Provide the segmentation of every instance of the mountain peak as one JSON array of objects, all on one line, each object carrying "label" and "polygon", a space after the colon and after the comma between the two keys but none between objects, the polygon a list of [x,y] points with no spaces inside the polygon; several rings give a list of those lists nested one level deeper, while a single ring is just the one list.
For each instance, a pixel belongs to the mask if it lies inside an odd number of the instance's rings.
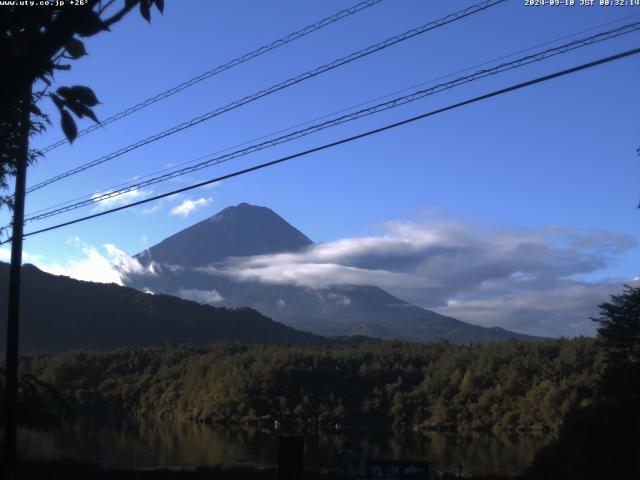
[{"label": "mountain peak", "polygon": [[271,215],[279,217],[274,211],[266,207],[254,205],[244,202],[237,205],[227,207],[222,210],[208,219],[211,222],[217,222],[229,216],[239,217],[243,216],[252,215],[256,216],[263,215]]},{"label": "mountain peak", "polygon": [[[320,334],[339,335],[364,335],[371,337],[418,341],[434,341],[440,339],[463,343],[501,341],[513,338],[536,339],[500,329],[492,329],[466,323],[410,304],[375,286],[346,285],[315,289],[289,284],[273,284],[239,280],[209,271],[205,272],[192,268],[178,269],[165,268],[156,276],[128,276],[126,283],[140,289],[149,288],[155,292],[190,297],[192,293],[209,299],[218,306],[236,307],[249,306],[283,323]],[[145,264],[153,260],[160,263],[190,267],[202,266],[222,261],[226,258],[295,251],[311,245],[312,241],[269,208],[242,203],[226,208],[216,215],[175,234],[137,257]]]},{"label": "mountain peak", "polygon": [[311,240],[272,210],[266,207],[241,203],[235,206],[229,206],[215,215],[173,235],[137,256],[145,264],[152,260],[161,263],[185,266],[202,266],[217,262],[229,257],[247,256],[297,250],[312,244]]}]

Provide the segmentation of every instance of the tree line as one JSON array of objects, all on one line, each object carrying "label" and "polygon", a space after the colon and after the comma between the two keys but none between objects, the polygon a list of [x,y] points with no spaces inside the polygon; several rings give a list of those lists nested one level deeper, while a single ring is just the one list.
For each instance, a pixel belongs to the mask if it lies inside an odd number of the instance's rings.
[{"label": "tree line", "polygon": [[598,377],[604,366],[602,352],[594,346],[594,339],[578,338],[534,343],[516,341],[483,345],[456,345],[445,342],[423,344],[389,341],[347,346],[268,346],[221,343],[205,347],[174,345],[104,351],[72,351],[56,355],[35,354],[22,357],[20,369],[59,391],[71,409],[79,413],[109,412],[116,415],[151,416],[167,419],[182,418],[202,422],[233,423],[255,423],[275,420],[308,428],[326,428],[335,425],[385,425],[400,428],[445,430],[487,430],[522,431],[557,430],[569,410],[590,404],[593,400]]},{"label": "tree line", "polygon": [[538,454],[523,478],[637,479],[640,473],[640,287],[629,287],[600,306],[598,337],[554,340],[537,343],[515,341],[485,345],[455,345],[444,342],[426,344],[394,342],[300,346],[265,346],[221,343],[205,347],[170,345],[142,348],[124,348],[105,352],[72,351],[56,355],[34,354],[21,358],[23,404],[29,413],[42,409],[51,414],[53,405],[64,405],[77,413],[96,412],[169,419],[182,418],[208,422],[253,422],[277,419],[310,427],[330,427],[334,421],[347,425],[381,422],[403,428],[513,431],[558,430],[558,438]]}]

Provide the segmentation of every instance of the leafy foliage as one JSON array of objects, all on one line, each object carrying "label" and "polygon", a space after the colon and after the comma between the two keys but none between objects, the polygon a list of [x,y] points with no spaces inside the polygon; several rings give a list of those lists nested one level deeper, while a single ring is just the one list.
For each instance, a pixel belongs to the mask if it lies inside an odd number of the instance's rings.
[{"label": "leafy foliage", "polygon": [[603,399],[612,402],[623,403],[629,408],[637,410],[640,406],[640,288],[627,287],[621,294],[612,296],[610,301],[601,305],[601,316],[595,319],[601,326],[598,332],[599,336],[599,341],[606,353],[606,369],[602,380],[600,393]]},{"label": "leafy foliage", "polygon": [[[58,424],[61,419],[71,414],[71,410],[58,391],[50,385],[32,375],[26,373],[19,376],[18,381],[18,407],[17,418],[20,426],[34,430],[45,429]],[[5,394],[6,372],[4,368],[0,368],[0,421],[4,425],[5,403]]]},{"label": "leafy foliage", "polygon": [[567,411],[592,402],[597,376],[603,361],[590,338],[529,343],[522,342],[461,346],[445,342],[426,344],[387,342],[351,346],[279,347],[218,344],[205,348],[170,346],[118,350],[107,352],[68,352],[58,355],[33,355],[22,358],[22,368],[59,389],[69,403],[81,411],[93,412],[100,411],[142,416],[152,415],[164,418],[186,418],[204,422],[249,422],[268,418],[304,424],[307,428],[322,428],[338,423],[392,424],[399,428],[526,431],[558,429]]},{"label": "leafy foliage", "polygon": [[[77,137],[77,127],[73,116],[80,118],[88,117],[97,122],[97,117],[91,108],[99,104],[91,88],[83,86],[61,87],[54,94],[48,91],[53,84],[55,71],[70,70],[71,65],[64,60],[77,60],[88,54],[81,38],[90,37],[107,30],[138,5],[142,16],[149,22],[151,17],[150,11],[153,4],[162,13],[164,8],[164,0],[123,0],[119,2],[99,0],[86,0],[83,5],[73,5],[69,2],[47,5],[37,5],[27,8],[18,1],[13,5],[4,5],[0,10],[0,64],[12,67],[5,68],[0,80],[0,137],[3,141],[0,145],[0,189],[7,189],[7,175],[15,175],[16,159],[22,159],[28,137],[43,132],[51,122],[48,116],[41,111],[36,104],[44,97],[49,96],[60,112],[62,129],[69,142]],[[38,152],[31,152],[28,159],[32,163],[38,156]],[[10,196],[1,200],[11,206]],[[25,113],[30,118],[27,126],[24,121]]]},{"label": "leafy foliage", "polygon": [[541,452],[530,471],[532,478],[567,478],[598,479],[602,478],[621,479],[636,479],[640,477],[640,287],[627,287],[621,294],[611,296],[610,301],[600,305],[600,317],[593,319],[600,324],[597,343],[604,353],[604,371],[597,385],[596,395],[588,408],[570,410],[557,442]]}]

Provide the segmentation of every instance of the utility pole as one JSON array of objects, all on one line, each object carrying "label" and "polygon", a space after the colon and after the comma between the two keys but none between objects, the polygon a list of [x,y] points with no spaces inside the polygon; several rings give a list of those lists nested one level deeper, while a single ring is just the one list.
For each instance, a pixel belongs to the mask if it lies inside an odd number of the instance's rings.
[{"label": "utility pole", "polygon": [[32,95],[32,85],[30,81],[23,94],[20,116],[20,130],[19,147],[16,160],[16,178],[14,202],[12,232],[11,258],[9,284],[7,328],[6,363],[5,423],[5,463],[10,468],[15,466],[17,458],[17,423],[16,419],[17,407],[18,359],[20,307],[21,272],[26,179],[27,168],[29,153],[30,111]]}]

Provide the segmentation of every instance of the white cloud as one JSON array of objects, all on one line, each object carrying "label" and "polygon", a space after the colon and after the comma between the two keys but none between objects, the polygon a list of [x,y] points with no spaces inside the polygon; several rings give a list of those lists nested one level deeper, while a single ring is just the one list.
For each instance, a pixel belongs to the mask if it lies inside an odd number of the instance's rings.
[{"label": "white cloud", "polygon": [[[265,256],[247,263],[241,263],[239,267],[224,268],[216,271],[242,281],[256,281],[273,284],[287,284],[315,288],[323,288],[341,285],[376,285],[387,288],[404,286],[410,288],[420,281],[425,281],[410,274],[393,272],[385,270],[365,269],[333,263],[315,263],[278,261],[271,263],[278,256]],[[215,274],[216,268],[209,271]]]},{"label": "white cloud", "polygon": [[[62,275],[81,280],[102,283],[115,283],[119,285],[124,285],[123,278],[128,272],[150,275],[156,275],[156,265],[152,263],[147,267],[142,266],[136,259],[130,256],[112,244],[103,244],[104,254],[97,248],[84,242],[77,237],[70,237],[66,243],[74,245],[78,250],[78,254],[67,257],[63,262],[52,262],[40,255],[30,255],[26,253],[24,257],[25,262],[31,263],[46,272],[56,275]],[[4,258],[8,249],[0,248],[0,259]]]},{"label": "white cloud", "polygon": [[[42,255],[31,254],[26,251],[22,251],[22,263],[30,263],[34,264],[42,259]],[[0,261],[10,262],[11,258],[11,249],[7,247],[0,247]]]},{"label": "white cloud", "polygon": [[123,284],[120,274],[114,268],[112,263],[107,256],[101,254],[95,247],[85,245],[82,249],[82,255],[77,258],[69,258],[63,263],[57,263],[35,262],[37,267],[46,272],[56,275],[62,275],[74,278],[80,280],[102,283],[115,283],[121,285]]},{"label": "white cloud", "polygon": [[200,188],[198,189],[207,190],[219,187],[223,182],[222,180],[218,181],[201,186]]},{"label": "white cloud", "polygon": [[[142,199],[153,193],[151,190],[145,190],[135,189],[128,192],[115,196],[105,198],[97,202],[96,206],[92,210],[93,213],[107,210],[119,206],[125,205]],[[99,193],[93,194],[92,199],[96,200],[113,192],[109,190]]]},{"label": "white cloud", "polygon": [[351,298],[345,295],[338,294],[333,292],[328,292],[327,297],[335,302],[337,306],[349,306],[351,303]]},{"label": "white cloud", "polygon": [[[269,284],[289,284],[317,289],[347,285],[374,285],[415,304],[476,324],[502,327],[531,334],[551,336],[569,336],[594,333],[595,326],[588,318],[597,314],[597,306],[622,288],[622,284],[640,281],[636,279],[603,278],[602,273],[621,255],[637,245],[634,238],[613,232],[588,232],[562,227],[540,229],[484,228],[453,222],[422,224],[403,222],[384,223],[380,235],[345,239],[313,246],[295,253],[285,253],[228,259],[223,263],[196,270],[244,281],[257,281]],[[128,273],[155,275],[163,269],[174,271],[182,268],[152,263],[145,267],[112,244],[106,244],[99,250],[72,236],[67,242],[78,247],[79,254],[60,263],[48,263],[42,256],[25,253],[25,259],[46,271],[92,281],[121,283]],[[220,303],[223,299],[217,290],[186,290],[180,291],[183,298],[211,304]],[[352,299],[347,296],[326,299],[347,308]],[[0,247],[0,259],[8,260],[10,249]],[[198,199],[190,203],[208,203],[212,199]]]},{"label": "white cloud", "polygon": [[148,207],[143,208],[139,210],[139,213],[143,215],[152,215],[156,213],[160,210],[161,204],[161,203],[162,202],[158,201]]},{"label": "white cloud", "polygon": [[187,289],[180,289],[177,294],[180,298],[193,301],[204,304],[213,304],[221,302],[224,299],[215,289],[209,290]]},{"label": "white cloud", "polygon": [[503,292],[493,295],[462,295],[449,301],[446,306],[434,309],[439,313],[486,326],[500,325],[506,328],[542,336],[565,336],[594,335],[597,325],[589,319],[597,315],[597,305],[607,300],[609,295],[621,291],[621,282],[609,281],[594,283],[579,282],[568,280],[553,281],[546,288],[543,286],[528,288],[512,292]]},{"label": "white cloud", "polygon": [[480,228],[455,222],[446,222],[422,225],[408,222],[390,222],[383,225],[383,230],[379,236],[343,239],[313,246],[299,252],[236,258],[209,269],[211,275],[226,275],[238,280],[321,288],[345,285],[374,285],[415,304],[467,321],[488,326],[498,326],[537,335],[568,336],[593,333],[595,328],[589,317],[597,314],[597,306],[631,279],[605,279],[586,281],[585,277],[594,278],[620,255],[637,245],[634,238],[613,232],[583,232],[567,228],[527,229]]},{"label": "white cloud", "polygon": [[164,209],[165,204],[182,196],[180,193],[176,193],[163,198],[162,198],[150,203],[147,203],[145,207],[135,211],[138,213],[147,216],[154,215]]},{"label": "white cloud", "polygon": [[179,215],[185,217],[192,213],[196,209],[203,207],[211,203],[212,198],[205,198],[203,197],[196,200],[187,199],[181,202],[181,203],[170,210],[170,215]]},{"label": "white cloud", "polygon": [[104,244],[104,247],[107,252],[110,262],[113,267],[119,274],[124,275],[130,273],[137,274],[156,275],[156,265],[152,261],[148,266],[144,266],[135,258],[130,256],[122,250],[112,244]]}]

